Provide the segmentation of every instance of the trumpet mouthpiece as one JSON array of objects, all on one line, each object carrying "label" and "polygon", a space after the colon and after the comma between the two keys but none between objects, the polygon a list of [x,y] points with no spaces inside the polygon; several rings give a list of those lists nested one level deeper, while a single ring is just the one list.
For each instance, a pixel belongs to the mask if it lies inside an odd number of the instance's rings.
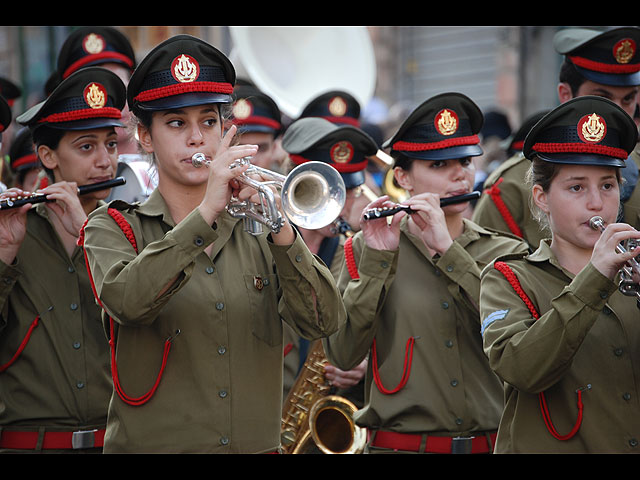
[{"label": "trumpet mouthpiece", "polygon": [[196,153],[192,156],[191,161],[194,167],[198,168],[202,166],[207,164],[209,162],[207,162],[205,154],[201,153]]},{"label": "trumpet mouthpiece", "polygon": [[604,222],[601,216],[593,216],[589,221],[589,225],[595,230],[600,230],[604,229]]}]

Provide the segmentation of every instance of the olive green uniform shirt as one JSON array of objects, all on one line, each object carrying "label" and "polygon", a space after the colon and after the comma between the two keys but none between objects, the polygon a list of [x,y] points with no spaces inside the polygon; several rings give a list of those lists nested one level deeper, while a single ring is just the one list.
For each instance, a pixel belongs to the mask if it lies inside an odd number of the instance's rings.
[{"label": "olive green uniform shirt", "polygon": [[96,304],[89,280],[82,251],[78,246],[70,258],[48,217],[48,212],[44,204],[39,204],[27,213],[27,231],[15,261],[10,266],[0,262],[0,292],[2,307],[0,319],[0,364],[5,365],[18,349],[34,319],[40,315],[38,323],[24,349],[15,362],[0,374],[0,426],[5,430],[52,430],[57,431],[86,430],[105,427],[112,386],[109,365],[109,348],[102,324],[100,307]]},{"label": "olive green uniform shirt", "polygon": [[432,258],[423,242],[409,232],[407,221],[402,219],[399,249],[392,251],[377,250],[366,246],[361,233],[354,235],[353,249],[360,279],[352,280],[345,267],[342,271],[339,284],[348,314],[347,322],[338,332],[324,341],[329,360],[343,370],[352,369],[369,353],[375,338],[380,379],[385,389],[392,390],[398,385],[403,374],[408,340],[415,339],[408,381],[398,392],[389,395],[381,393],[372,378],[373,356],[369,358],[365,389],[365,406],[355,414],[357,423],[372,430],[378,429],[404,433],[428,433],[436,435],[453,436],[496,430],[503,405],[502,384],[490,369],[482,349],[479,313],[477,309],[481,269],[501,253],[525,250],[527,245],[513,237],[490,231],[465,220],[463,233],[441,257]]},{"label": "olive green uniform shirt", "polygon": [[[617,284],[603,276],[590,263],[574,276],[560,267],[547,242],[543,241],[536,252],[528,256],[515,256],[502,258],[512,269],[540,316],[536,321],[523,301],[499,271],[491,267],[486,268],[482,276],[480,303],[484,345],[491,367],[505,383],[506,405],[497,436],[496,453],[619,453],[639,451],[640,428],[640,313],[634,297],[625,296],[617,290]],[[577,434],[573,438],[563,441],[553,438],[543,421],[538,393],[544,391],[550,417],[557,432],[564,436],[571,431],[578,417],[577,392],[582,388],[583,418]]]},{"label": "olive green uniform shirt", "polygon": [[[279,448],[282,400],[283,344],[282,318],[302,337],[317,338],[333,333],[346,317],[336,284],[326,266],[309,252],[299,234],[291,246],[277,246],[266,235],[254,236],[243,231],[243,222],[224,213],[213,226],[207,224],[196,209],[176,226],[159,191],[155,190],[143,205],[130,207],[121,202],[115,202],[133,229],[140,253],[136,254],[129,242],[104,208],[92,213],[85,231],[85,247],[99,297],[118,325],[116,343],[118,372],[122,387],[128,396],[137,397],[149,391],[159,372],[164,340],[175,335],[159,385],[151,400],[141,406],[130,406],[115,394],[110,404],[104,452],[256,452],[273,451]],[[159,294],[177,275],[177,280],[167,292]],[[211,257],[204,249],[213,243]]]},{"label": "olive green uniform shirt", "polygon": [[[549,236],[549,232],[542,230],[540,224],[532,215],[530,207],[530,190],[525,181],[527,172],[532,163],[520,153],[518,153],[498,166],[486,179],[484,185],[485,190],[494,186],[498,180],[503,179],[495,188],[499,189],[501,197],[513,220],[520,230],[523,239],[535,250],[542,239]],[[504,217],[488,193],[484,192],[476,204],[472,216],[472,220],[479,225],[504,232],[513,233]]]}]

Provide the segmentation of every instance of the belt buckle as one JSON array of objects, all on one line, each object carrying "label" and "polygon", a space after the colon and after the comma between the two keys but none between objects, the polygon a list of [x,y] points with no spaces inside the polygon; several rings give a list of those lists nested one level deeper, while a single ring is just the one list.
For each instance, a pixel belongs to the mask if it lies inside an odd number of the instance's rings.
[{"label": "belt buckle", "polygon": [[93,448],[95,444],[95,434],[97,431],[97,429],[92,430],[76,431],[72,432],[72,449],[80,449]]},{"label": "belt buckle", "polygon": [[472,439],[475,437],[453,437],[451,445],[451,454],[472,454]]}]

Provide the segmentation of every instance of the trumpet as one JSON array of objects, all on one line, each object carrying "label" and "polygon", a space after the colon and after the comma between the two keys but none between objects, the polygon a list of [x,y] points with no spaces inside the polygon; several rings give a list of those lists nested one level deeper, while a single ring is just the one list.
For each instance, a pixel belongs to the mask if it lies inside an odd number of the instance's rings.
[{"label": "trumpet", "polygon": [[[300,227],[308,229],[318,229],[330,224],[336,219],[346,203],[346,188],[342,178],[335,168],[324,162],[312,161],[304,163],[296,167],[286,176],[252,164],[249,156],[232,162],[230,169],[250,165],[245,171],[236,177],[238,181],[257,190],[259,195],[259,203],[231,199],[226,208],[231,216],[244,219],[244,231],[254,235],[262,234],[264,224],[274,233],[278,233],[284,224],[284,219],[278,208],[273,186],[281,189],[282,210],[290,222]],[[202,152],[192,155],[192,165],[197,168],[207,166],[211,163]],[[250,176],[257,175],[268,180],[258,181]]]},{"label": "trumpet", "polygon": [[[33,204],[45,202],[51,202],[52,200],[48,199],[46,194],[31,193],[31,195],[15,198],[7,198],[0,200],[0,210],[4,210],[13,208],[17,208],[26,204]],[[123,177],[117,177],[113,179],[88,185],[79,186],[77,192],[79,196],[101,190],[109,189],[126,183],[126,179]]]},{"label": "trumpet", "polygon": [[[637,297],[637,305],[640,309],[640,286],[633,278],[635,274],[636,277],[640,276],[640,264],[637,257],[629,259],[626,264],[620,271],[620,280],[618,288],[624,295]],[[620,243],[616,245],[616,252],[623,254],[634,249],[638,246],[638,241],[634,239],[628,239],[624,245]],[[604,220],[599,216],[595,216],[590,219],[589,224],[594,230],[598,230],[602,233],[605,228]]]},{"label": "trumpet", "polygon": [[[368,221],[369,220],[390,216],[402,211],[406,211],[408,213],[412,213],[416,212],[407,205],[397,204],[392,207],[373,208],[365,211],[363,215],[363,219]],[[444,207],[446,206],[473,200],[479,198],[482,192],[474,191],[469,193],[440,199],[440,207]]]}]

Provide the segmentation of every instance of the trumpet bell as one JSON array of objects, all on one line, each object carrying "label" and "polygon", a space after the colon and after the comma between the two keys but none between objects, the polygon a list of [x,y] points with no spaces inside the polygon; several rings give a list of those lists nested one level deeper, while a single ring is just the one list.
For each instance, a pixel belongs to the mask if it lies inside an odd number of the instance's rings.
[{"label": "trumpet bell", "polygon": [[302,228],[313,230],[321,228],[334,222],[341,212],[346,201],[346,188],[343,180],[337,170],[325,163],[317,161],[311,161],[302,164],[293,169],[283,182],[281,196],[283,210],[292,223]]}]

